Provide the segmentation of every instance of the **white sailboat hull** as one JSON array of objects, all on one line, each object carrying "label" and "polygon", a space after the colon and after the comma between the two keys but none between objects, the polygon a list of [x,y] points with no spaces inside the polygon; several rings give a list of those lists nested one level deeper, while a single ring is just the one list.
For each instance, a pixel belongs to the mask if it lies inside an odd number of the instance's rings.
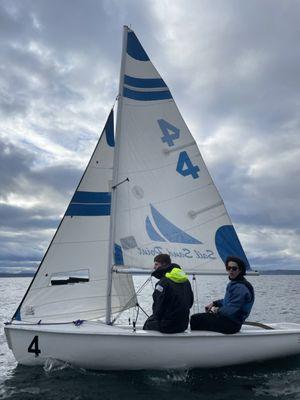
[{"label": "white sailboat hull", "polygon": [[[77,327],[72,324],[50,325],[20,325],[14,324],[4,327],[9,346],[13,352],[18,363],[24,365],[42,365],[49,359],[55,359],[70,363],[75,366],[88,369],[111,370],[168,369],[210,368],[254,362],[300,354],[300,324],[287,323],[269,324],[275,329],[269,330],[246,326],[238,333],[234,335],[227,335],[211,332],[191,332],[187,331],[181,334],[162,334],[158,332],[143,331],[139,329],[135,332],[128,328],[112,327],[100,323],[86,322]],[[39,341],[31,345],[36,336]]]}]

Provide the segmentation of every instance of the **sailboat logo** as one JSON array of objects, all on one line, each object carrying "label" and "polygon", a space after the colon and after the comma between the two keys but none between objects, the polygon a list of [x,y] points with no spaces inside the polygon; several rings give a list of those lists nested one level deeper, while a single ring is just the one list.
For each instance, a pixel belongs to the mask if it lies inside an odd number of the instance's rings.
[{"label": "sailboat logo", "polygon": [[167,242],[186,244],[202,244],[202,242],[195,238],[191,236],[176,226],[168,220],[154,207],[150,203],[151,212],[153,220],[156,223],[157,231],[154,227],[148,216],[145,221],[146,229],[148,235],[151,240],[159,242]]}]

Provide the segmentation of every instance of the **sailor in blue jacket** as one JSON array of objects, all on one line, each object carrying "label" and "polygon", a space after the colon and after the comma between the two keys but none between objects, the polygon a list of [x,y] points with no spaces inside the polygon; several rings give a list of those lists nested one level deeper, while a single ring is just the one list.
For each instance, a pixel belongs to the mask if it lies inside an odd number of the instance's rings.
[{"label": "sailor in blue jacket", "polygon": [[238,332],[246,319],[249,315],[254,302],[254,290],[251,284],[244,277],[246,270],[244,262],[240,259],[236,257],[228,257],[225,264],[228,275],[230,281],[227,286],[224,299],[216,300],[209,304],[205,307],[206,313],[200,313],[192,315],[190,323],[191,325],[191,330],[205,330],[218,332],[228,334],[232,334]]}]

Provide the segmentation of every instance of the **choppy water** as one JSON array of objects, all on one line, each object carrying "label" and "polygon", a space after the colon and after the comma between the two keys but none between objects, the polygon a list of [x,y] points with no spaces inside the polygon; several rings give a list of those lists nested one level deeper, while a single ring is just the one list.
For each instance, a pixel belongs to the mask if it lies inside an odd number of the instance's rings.
[{"label": "choppy water", "polygon": [[[140,399],[185,399],[214,400],[251,399],[266,400],[270,399],[289,400],[300,400],[300,357],[296,357],[264,363],[259,363],[243,366],[210,370],[168,371],[111,372],[87,371],[56,362],[47,362],[43,368],[17,366],[12,354],[7,347],[3,329],[3,322],[8,320],[14,312],[30,281],[28,278],[2,278],[0,282],[0,320],[1,324],[0,337],[0,399],[26,400],[30,399],[81,400]],[[300,276],[262,276],[249,278],[256,288],[256,302],[250,319],[265,322],[277,322],[284,321],[300,323]],[[201,277],[198,287],[200,307],[202,308],[210,299],[222,297],[226,283],[226,277]],[[144,309],[150,311],[152,289],[150,285],[141,299]],[[139,278],[139,283],[143,283],[143,278]],[[139,323],[143,321],[142,314]]]}]

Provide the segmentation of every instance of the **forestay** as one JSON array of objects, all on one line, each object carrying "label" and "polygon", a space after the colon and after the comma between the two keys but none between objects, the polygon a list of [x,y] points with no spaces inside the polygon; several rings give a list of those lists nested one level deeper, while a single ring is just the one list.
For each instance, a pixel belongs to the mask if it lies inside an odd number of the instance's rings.
[{"label": "forestay", "polygon": [[[36,275],[27,293],[15,315],[15,319],[32,322],[41,321],[71,321],[75,319],[87,319],[105,316],[106,304],[107,270],[109,243],[109,230],[111,206],[111,186],[113,166],[114,142],[114,132],[113,111],[112,111],[85,172],[54,237],[43,259]],[[112,311],[116,312],[131,304],[128,299],[134,298],[134,290],[131,276],[117,275],[113,278],[112,295]]]},{"label": "forestay", "polygon": [[249,265],[234,228],[227,213],[222,200],[210,176],[194,139],[181,116],[168,87],[155,68],[132,30],[126,27],[125,44],[126,51],[122,77],[122,104],[119,141],[118,171],[117,182],[124,182],[117,187],[116,222],[116,243],[119,249],[117,263],[133,267],[151,268],[154,256],[162,252],[170,254],[173,261],[187,268],[208,272],[224,271],[224,261],[228,255],[236,255],[245,260],[248,269]]}]

